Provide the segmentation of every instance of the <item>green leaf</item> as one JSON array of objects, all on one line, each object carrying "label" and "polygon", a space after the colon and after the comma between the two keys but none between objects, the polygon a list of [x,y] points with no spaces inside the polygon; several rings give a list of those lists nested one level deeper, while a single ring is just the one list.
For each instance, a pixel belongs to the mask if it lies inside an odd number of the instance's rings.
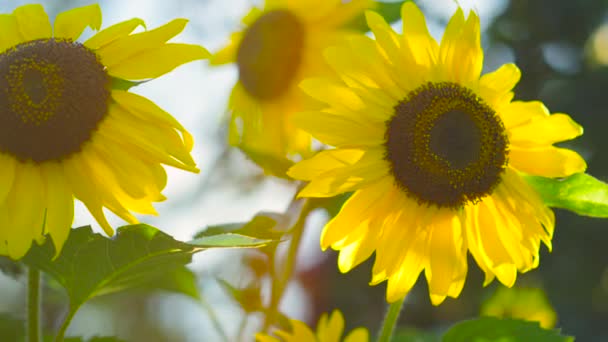
[{"label": "green leaf", "polygon": [[395,332],[391,341],[394,342],[441,342],[441,337],[434,333],[423,331],[413,328],[400,328]]},{"label": "green leaf", "polygon": [[198,290],[196,275],[191,270],[184,266],[182,266],[169,271],[153,283],[144,284],[142,288],[154,291],[157,290],[164,290],[169,292],[180,293],[188,296],[196,300],[200,300],[200,294]]},{"label": "green leaf", "polygon": [[210,226],[195,235],[195,241],[199,243],[212,241],[216,241],[222,243],[221,238],[225,238],[236,242],[245,243],[249,242],[244,238],[250,238],[249,243],[262,243],[267,244],[275,240],[280,240],[285,232],[285,224],[288,219],[284,214],[276,213],[262,212],[256,215],[249,222],[232,223]]},{"label": "green leaf", "polygon": [[559,330],[546,330],[541,328],[537,322],[533,322],[511,319],[501,319],[493,317],[481,317],[476,319],[464,321],[457,324],[447,331],[443,338],[443,342],[520,342],[524,341],[545,342],[570,342],[574,341],[574,337],[565,336],[561,335]]},{"label": "green leaf", "polygon": [[534,176],[526,176],[527,182],[539,193],[546,204],[552,207],[560,208],[572,211],[580,215],[593,217],[604,218],[608,217],[608,184],[601,181],[588,174],[583,173],[579,173],[563,179],[556,179]]},{"label": "green leaf", "polygon": [[227,247],[249,247],[262,246],[274,240],[249,236],[236,239],[225,234],[210,236],[203,240],[186,243],[179,241],[151,226],[140,224],[118,228],[116,236],[110,239],[93,232],[90,227],[83,227],[72,230],[58,258],[53,260],[55,250],[50,238],[41,246],[33,246],[23,260],[28,266],[38,268],[51,276],[66,289],[70,302],[70,311],[74,312],[84,303],[92,298],[133,288],[152,288],[176,291],[197,299],[195,277],[183,267],[191,261],[192,255],[208,248]]},{"label": "green leaf", "polygon": [[55,278],[67,291],[70,301],[70,308],[74,310],[91,298],[153,283],[165,274],[190,262],[193,253],[203,250],[202,248],[184,243],[176,240],[153,227],[141,224],[119,228],[115,237],[111,239],[92,232],[91,227],[83,227],[72,230],[59,257],[53,262],[54,248],[49,238],[43,246],[33,246],[23,260],[29,266],[38,268]]},{"label": "green leaf", "polygon": [[246,156],[246,157],[259,166],[264,170],[266,174],[272,175],[277,177],[292,180],[286,173],[289,168],[295,164],[286,158],[282,158],[269,154],[251,149],[246,146],[242,145],[238,147]]},{"label": "green leaf", "polygon": [[253,284],[247,287],[240,289],[233,286],[225,280],[221,279],[217,279],[219,283],[230,296],[232,298],[237,302],[244,311],[248,313],[255,312],[259,312],[264,310],[261,297],[261,292],[260,288],[258,284]]}]

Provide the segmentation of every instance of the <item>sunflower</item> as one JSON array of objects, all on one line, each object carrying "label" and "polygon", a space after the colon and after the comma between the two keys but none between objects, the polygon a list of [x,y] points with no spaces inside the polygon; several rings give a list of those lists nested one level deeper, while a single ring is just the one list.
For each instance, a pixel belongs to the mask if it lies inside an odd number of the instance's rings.
[{"label": "sunflower", "polygon": [[295,165],[289,172],[293,178],[311,181],[298,195],[305,197],[327,197],[346,192],[354,192],[336,217],[325,225],[321,238],[321,247],[339,250],[339,270],[347,272],[375,253],[371,285],[387,280],[387,302],[394,302],[408,293],[423,270],[426,276],[432,303],[438,305],[448,296],[457,298],[465,282],[468,250],[486,275],[485,285],[495,278],[509,287],[515,283],[517,273],[538,267],[541,240],[550,250],[555,216],[521,175],[527,174],[548,177],[563,177],[586,170],[585,161],[574,151],[553,146],[557,142],[571,139],[582,134],[582,128],[565,114],[551,114],[541,102],[513,101],[513,89],[521,75],[516,65],[507,64],[481,77],[483,54],[480,45],[479,17],[472,11],[467,20],[459,8],[449,22],[440,45],[429,35],[423,14],[411,1],[402,6],[403,34],[396,34],[380,15],[368,11],[366,18],[376,40],[362,35],[324,51],[325,57],[340,77],[305,80],[301,86],[309,95],[329,105],[322,110],[299,113],[293,117],[296,124],[324,143],[335,146]]},{"label": "sunflower", "polygon": [[259,342],[278,342],[282,341],[287,342],[312,342],[316,341],[321,342],[366,342],[370,339],[367,329],[360,327],[353,330],[341,341],[341,337],[344,329],[344,319],[342,313],[338,310],[334,310],[328,318],[327,312],[323,314],[318,322],[316,334],[303,322],[296,320],[290,320],[292,327],[292,332],[279,330],[273,333],[282,339],[280,339],[261,333],[256,334],[256,340]]},{"label": "sunflower", "polygon": [[156,29],[134,34],[133,30],[145,23],[139,19],[131,19],[104,29],[82,43],[76,41],[87,26],[96,31],[101,27],[101,10],[97,4],[69,10],[58,14],[52,27],[42,5],[33,4],[16,8],[13,13],[0,15],[0,164],[0,254],[18,259],[28,251],[33,240],[42,241],[45,234],[49,233],[58,254],[67,238],[73,218],[74,197],[82,201],[108,235],[114,232],[102,212],[105,207],[129,223],[137,222],[131,211],[147,214],[156,214],[151,202],[165,200],[161,192],[166,183],[166,174],[161,163],[193,172],[199,172],[189,153],[193,144],[192,136],[169,114],[144,97],[125,91],[128,80],[146,80],[158,77],[187,62],[208,57],[208,52],[199,46],[166,42],[184,29],[187,20],[178,19]]},{"label": "sunflower", "polygon": [[230,144],[240,146],[252,151],[285,159],[287,154],[305,154],[310,148],[310,136],[295,128],[288,119],[291,114],[312,105],[297,86],[304,77],[319,76],[329,71],[321,53],[324,48],[352,33],[344,26],[371,5],[371,0],[355,0],[345,3],[340,0],[313,0],[309,1],[267,0],[263,9],[254,8],[243,18],[244,30],[233,34],[228,45],[211,57],[210,63],[215,65],[236,62],[238,69],[239,78],[232,91],[229,101],[231,113],[229,139]]},{"label": "sunflower", "polygon": [[505,317],[537,322],[545,329],[550,329],[554,328],[557,320],[557,315],[543,290],[538,288],[526,288],[514,287],[510,289],[501,286],[483,303],[480,314],[484,316]]}]

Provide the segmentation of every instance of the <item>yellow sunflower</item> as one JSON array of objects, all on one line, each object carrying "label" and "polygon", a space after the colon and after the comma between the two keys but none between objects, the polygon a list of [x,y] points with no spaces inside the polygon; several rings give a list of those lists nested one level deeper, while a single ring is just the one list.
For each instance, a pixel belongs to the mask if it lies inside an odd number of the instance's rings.
[{"label": "yellow sunflower", "polygon": [[538,288],[524,288],[514,287],[510,289],[502,286],[497,288],[493,295],[484,302],[481,308],[481,315],[485,316],[504,317],[513,318],[531,321],[539,322],[540,326],[546,329],[550,329],[554,328],[557,320],[557,315],[543,290]]},{"label": "yellow sunflower", "polygon": [[513,88],[520,78],[520,72],[514,64],[508,64],[480,77],[483,55],[480,45],[479,17],[471,11],[467,20],[460,8],[449,21],[440,45],[429,35],[423,14],[411,1],[402,6],[403,34],[398,34],[375,12],[366,13],[367,21],[376,39],[361,35],[325,51],[326,58],[340,78],[305,80],[301,86],[311,96],[328,104],[326,109],[296,114],[294,122],[319,140],[337,148],[324,151],[294,166],[289,173],[294,178],[311,181],[298,195],[306,197],[324,197],[354,191],[337,216],[325,226],[321,239],[322,249],[330,247],[339,251],[339,270],[347,272],[376,252],[371,285],[388,279],[387,300],[392,303],[407,294],[423,270],[428,282],[432,303],[438,306],[447,296],[457,297],[463,287],[467,270],[467,250],[486,274],[485,284],[496,278],[508,287],[513,286],[518,271],[525,272],[538,266],[541,240],[550,250],[554,226],[554,214],[522,177],[522,173],[550,177],[563,177],[586,170],[586,163],[576,152],[551,145],[582,135],[582,128],[564,114],[551,114],[541,102],[512,101]]},{"label": "yellow sunflower", "polygon": [[303,322],[291,319],[292,328],[291,332],[279,330],[273,333],[281,339],[261,333],[256,334],[256,340],[259,342],[324,342],[366,342],[370,339],[367,329],[360,327],[353,330],[342,340],[341,338],[344,328],[344,319],[342,313],[338,310],[334,310],[328,318],[327,312],[323,314],[318,322],[316,334]]},{"label": "yellow sunflower", "polygon": [[211,57],[210,62],[215,65],[236,62],[238,69],[239,79],[232,91],[229,102],[231,113],[229,141],[232,145],[239,145],[251,150],[283,158],[288,154],[301,153],[305,154],[309,149],[310,140],[309,135],[295,128],[287,118],[294,112],[301,110],[310,104],[298,86],[302,78],[322,75],[329,71],[321,53],[324,48],[352,33],[344,26],[371,5],[371,0],[354,0],[345,3],[341,0],[266,0],[263,9],[254,8],[243,18],[244,30],[233,34],[228,45]]},{"label": "yellow sunflower", "polygon": [[161,192],[166,183],[166,174],[161,163],[193,172],[199,172],[189,153],[193,144],[192,136],[169,114],[147,99],[124,90],[125,80],[146,80],[158,77],[187,62],[208,57],[208,51],[196,45],[166,43],[185,28],[186,20],[178,19],[156,29],[134,34],[133,30],[145,23],[139,19],[131,19],[106,28],[82,43],[76,41],[87,26],[96,31],[101,27],[101,10],[97,4],[69,10],[58,14],[52,26],[42,6],[36,4],[15,8],[13,14],[0,14],[0,183],[0,254],[18,259],[27,252],[33,240],[42,241],[44,234],[50,234],[58,254],[67,237],[73,220],[73,197],[82,201],[108,235],[114,232],[104,216],[104,207],[130,223],[138,222],[131,212],[156,214],[151,202],[165,200]]}]

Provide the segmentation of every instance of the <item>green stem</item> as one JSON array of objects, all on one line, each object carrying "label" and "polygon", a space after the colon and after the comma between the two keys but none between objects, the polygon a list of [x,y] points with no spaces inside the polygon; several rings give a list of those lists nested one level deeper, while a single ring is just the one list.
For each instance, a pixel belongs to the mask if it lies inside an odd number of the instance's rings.
[{"label": "green stem", "polygon": [[391,338],[393,334],[393,331],[397,323],[405,298],[403,298],[389,305],[388,311],[385,318],[377,341],[380,342],[390,342]]},{"label": "green stem", "polygon": [[41,305],[40,298],[40,271],[33,267],[28,267],[27,304],[27,315],[28,319],[27,323],[28,329],[27,340],[30,342],[40,342],[40,309]]},{"label": "green stem", "polygon": [[72,308],[70,308],[70,310],[67,315],[62,324],[55,338],[55,342],[59,342],[64,341],[64,337],[68,327],[77,310],[78,309]]},{"label": "green stem", "polygon": [[207,302],[205,298],[201,296],[200,299],[202,305],[205,310],[209,316],[210,319],[212,324],[220,336],[222,340],[222,341],[226,342],[230,341],[218,318],[214,311],[212,306]]},{"label": "green stem", "polygon": [[[281,273],[271,272],[272,277],[271,296],[269,307],[266,313],[262,330],[263,332],[267,332],[274,321],[279,311],[279,307],[285,291],[296,265],[297,254],[304,230],[304,225],[309,214],[314,208],[307,199],[303,204],[297,221],[291,229],[292,235],[290,244]],[[271,267],[274,268],[274,263],[275,259],[271,257]]]}]

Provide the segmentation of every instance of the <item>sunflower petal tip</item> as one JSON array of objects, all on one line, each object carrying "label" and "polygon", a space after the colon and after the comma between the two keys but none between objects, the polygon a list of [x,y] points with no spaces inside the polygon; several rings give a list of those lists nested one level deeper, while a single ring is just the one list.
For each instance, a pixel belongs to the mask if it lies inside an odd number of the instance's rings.
[{"label": "sunflower petal tip", "polygon": [[434,294],[431,293],[430,295],[430,299],[433,306],[437,306],[441,304],[445,299],[447,297],[446,295],[442,295]]}]

